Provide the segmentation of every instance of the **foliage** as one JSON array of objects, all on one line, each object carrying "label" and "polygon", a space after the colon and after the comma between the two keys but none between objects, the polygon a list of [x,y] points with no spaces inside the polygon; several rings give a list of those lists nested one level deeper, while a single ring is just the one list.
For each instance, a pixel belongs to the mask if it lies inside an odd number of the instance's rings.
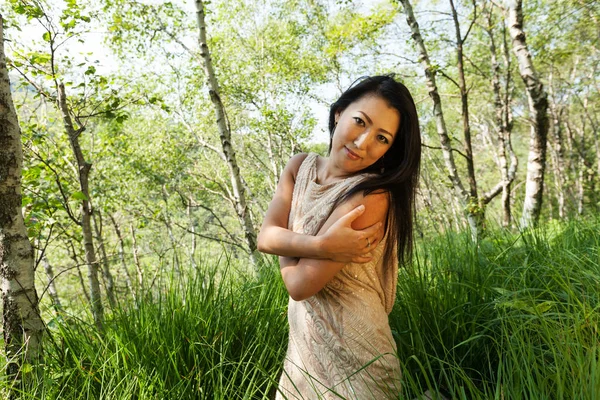
[{"label": "foliage", "polygon": [[[555,225],[514,235],[498,230],[477,247],[472,243],[468,232],[449,233],[421,241],[413,264],[401,269],[398,285],[398,297],[390,319],[403,369],[403,392],[399,398],[413,398],[427,389],[459,399],[518,398],[525,392],[528,398],[592,399],[600,388],[598,377],[599,348],[597,344],[600,300],[600,219]],[[233,260],[224,258],[219,262],[206,262],[184,279],[172,275],[136,303],[122,303],[108,319],[105,337],[99,336],[92,325],[66,314],[50,322],[51,334],[47,339],[48,354],[43,376],[24,394],[24,398],[178,398],[266,398],[273,390],[283,361],[286,337],[286,293],[274,265],[266,263],[263,275],[254,277],[238,270]]]}]

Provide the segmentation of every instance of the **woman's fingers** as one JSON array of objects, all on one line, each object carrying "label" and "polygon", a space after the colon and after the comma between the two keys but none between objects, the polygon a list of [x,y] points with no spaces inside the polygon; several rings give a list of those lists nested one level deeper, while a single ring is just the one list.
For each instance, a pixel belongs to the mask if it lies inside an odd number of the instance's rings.
[{"label": "woman's fingers", "polygon": [[364,255],[362,256],[357,256],[352,259],[352,262],[355,263],[366,263],[372,260],[372,257],[368,255]]},{"label": "woman's fingers", "polygon": [[378,232],[382,230],[382,222],[378,222],[366,228],[361,231],[366,237],[372,238],[377,236]]},{"label": "woman's fingers", "polygon": [[374,234],[366,236],[362,239],[363,246],[359,246],[363,254],[371,251],[376,247],[377,247],[383,238],[383,234],[381,230],[379,230]]},{"label": "woman's fingers", "polygon": [[360,205],[356,207],[352,210],[343,216],[338,220],[338,224],[340,222],[345,225],[350,226],[351,226],[352,222],[358,218],[358,217],[364,213],[365,207],[364,205],[360,204]]},{"label": "woman's fingers", "polygon": [[358,247],[364,249],[370,249],[376,246],[380,241],[383,234],[382,223],[378,222],[366,228],[361,231],[362,235],[362,240],[363,246]]}]

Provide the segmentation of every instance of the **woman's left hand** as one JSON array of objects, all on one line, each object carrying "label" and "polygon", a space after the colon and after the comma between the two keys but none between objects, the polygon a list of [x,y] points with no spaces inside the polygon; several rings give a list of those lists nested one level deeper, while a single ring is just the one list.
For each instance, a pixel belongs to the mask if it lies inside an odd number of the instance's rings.
[{"label": "woman's left hand", "polygon": [[348,263],[346,262],[364,263],[369,262],[372,258],[370,253],[377,245],[381,240],[383,236],[383,224],[378,222],[362,230],[355,230],[352,226],[353,222],[364,213],[365,206],[361,204],[350,211],[340,218],[332,225],[327,230],[322,237],[323,248],[326,253],[328,258],[334,261]]}]

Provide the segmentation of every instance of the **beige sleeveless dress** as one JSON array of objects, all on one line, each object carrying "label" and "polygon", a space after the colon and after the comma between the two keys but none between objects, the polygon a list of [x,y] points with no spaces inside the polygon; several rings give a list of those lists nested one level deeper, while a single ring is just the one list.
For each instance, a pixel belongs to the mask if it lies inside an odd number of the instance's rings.
[{"label": "beige sleeveless dress", "polygon": [[[385,244],[383,239],[374,250],[372,261],[366,264],[347,263],[319,293],[305,300],[297,302],[290,298],[288,308],[288,317],[290,330],[287,353],[276,399],[382,399],[397,398],[399,394],[401,373],[395,345],[388,322],[388,316],[395,300],[398,267],[397,260],[383,260],[382,255]],[[306,157],[297,174],[288,226],[295,232],[315,235],[332,212],[335,199],[360,181],[362,176],[352,177],[326,185],[316,184],[316,154],[311,153]]]}]

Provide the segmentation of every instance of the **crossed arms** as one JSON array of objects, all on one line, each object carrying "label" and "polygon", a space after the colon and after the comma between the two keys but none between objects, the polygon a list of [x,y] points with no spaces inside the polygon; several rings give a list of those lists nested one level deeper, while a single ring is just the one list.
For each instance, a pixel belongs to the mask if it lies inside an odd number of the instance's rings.
[{"label": "crossed arms", "polygon": [[296,233],[287,228],[296,174],[307,154],[298,154],[289,161],[283,172],[274,196],[268,208],[258,239],[258,247],[259,251],[280,256],[280,269],[284,283],[292,299],[299,301],[309,298],[323,288],[343,266],[349,262],[365,263],[371,260],[369,252],[383,237],[383,225],[387,216],[389,201],[386,193],[356,194],[335,208],[316,236]]}]

